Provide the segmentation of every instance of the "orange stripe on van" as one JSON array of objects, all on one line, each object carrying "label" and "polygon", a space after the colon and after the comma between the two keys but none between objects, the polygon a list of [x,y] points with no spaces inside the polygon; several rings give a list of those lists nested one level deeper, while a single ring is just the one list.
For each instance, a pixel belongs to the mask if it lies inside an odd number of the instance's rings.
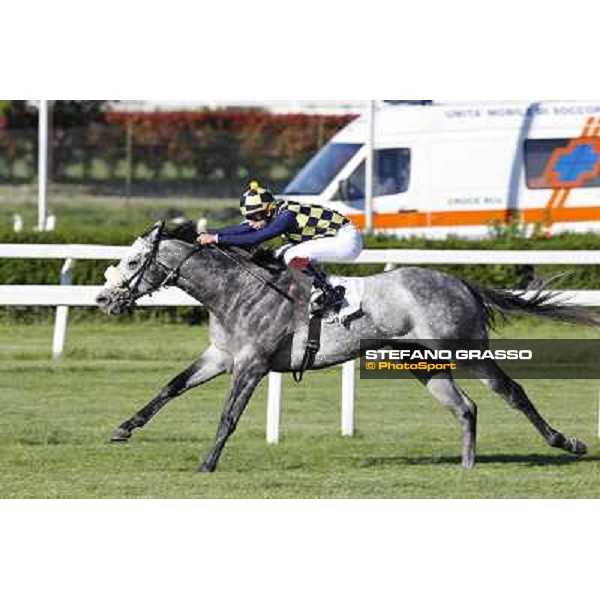
[{"label": "orange stripe on van", "polygon": [[562,198],[563,193],[564,194],[565,190],[560,188],[554,189],[547,204],[546,207],[547,210],[551,210]]},{"label": "orange stripe on van", "polygon": [[559,208],[564,206],[570,194],[571,190],[572,189],[566,189],[563,194],[562,196],[553,208]]},{"label": "orange stripe on van", "polygon": [[[523,209],[519,211],[509,210],[459,211],[441,211],[429,213],[410,212],[406,213],[389,213],[373,214],[373,228],[378,229],[455,226],[488,226],[498,221],[507,222],[515,215],[519,215],[524,223],[540,223],[548,218],[548,208],[536,208],[534,209]],[[596,207],[581,207],[555,208],[552,212],[552,222],[577,222],[600,221],[600,206]],[[353,215],[347,215],[358,228],[365,228],[365,217],[363,213]]]},{"label": "orange stripe on van", "polygon": [[587,120],[580,137],[586,137],[590,135],[595,122],[595,117],[589,117]]}]

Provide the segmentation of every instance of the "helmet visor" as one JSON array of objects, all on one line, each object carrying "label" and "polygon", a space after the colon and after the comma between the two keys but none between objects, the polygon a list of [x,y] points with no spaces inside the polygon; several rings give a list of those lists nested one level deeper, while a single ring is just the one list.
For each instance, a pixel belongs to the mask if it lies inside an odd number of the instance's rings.
[{"label": "helmet visor", "polygon": [[246,220],[251,221],[261,221],[266,219],[268,215],[267,211],[265,210],[259,210],[261,211],[254,212],[250,214],[246,214],[245,216]]}]

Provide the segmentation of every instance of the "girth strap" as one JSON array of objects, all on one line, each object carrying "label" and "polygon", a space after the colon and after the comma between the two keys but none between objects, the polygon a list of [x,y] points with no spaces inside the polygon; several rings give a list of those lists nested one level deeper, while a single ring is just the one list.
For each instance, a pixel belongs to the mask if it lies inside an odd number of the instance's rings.
[{"label": "girth strap", "polygon": [[293,378],[296,383],[300,383],[303,377],[304,372],[310,369],[314,364],[315,358],[320,348],[321,327],[322,319],[321,315],[312,315],[309,321],[308,333],[308,337],[303,358],[299,369],[293,372]]}]

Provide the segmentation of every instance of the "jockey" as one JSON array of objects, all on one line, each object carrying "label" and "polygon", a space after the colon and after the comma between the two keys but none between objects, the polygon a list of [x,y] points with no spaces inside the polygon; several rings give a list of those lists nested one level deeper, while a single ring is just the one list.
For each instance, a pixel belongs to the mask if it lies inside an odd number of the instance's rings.
[{"label": "jockey", "polygon": [[198,243],[237,246],[255,245],[282,235],[288,243],[277,252],[290,268],[297,269],[312,277],[314,286],[319,292],[311,299],[314,311],[322,313],[328,310],[339,310],[346,290],[341,286],[333,287],[322,273],[311,264],[355,260],[362,250],[362,241],[360,233],[344,215],[333,210],[315,205],[305,205],[289,200],[277,200],[268,189],[261,187],[258,182],[252,181],[241,199],[240,208],[244,221],[239,225],[230,227],[211,233],[203,233],[197,238]]}]

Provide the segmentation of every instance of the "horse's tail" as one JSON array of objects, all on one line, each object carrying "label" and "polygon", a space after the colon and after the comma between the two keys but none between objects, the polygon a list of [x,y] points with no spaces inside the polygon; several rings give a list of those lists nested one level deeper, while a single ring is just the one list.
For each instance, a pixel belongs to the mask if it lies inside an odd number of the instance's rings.
[{"label": "horse's tail", "polygon": [[581,324],[600,328],[600,318],[581,305],[568,303],[568,296],[562,302],[563,293],[559,291],[546,289],[550,283],[558,278],[554,277],[542,283],[540,287],[532,291],[513,292],[490,288],[462,280],[483,310],[485,321],[489,328],[496,328],[496,317],[500,316],[503,321],[507,321],[510,313],[519,312],[570,323]]}]

